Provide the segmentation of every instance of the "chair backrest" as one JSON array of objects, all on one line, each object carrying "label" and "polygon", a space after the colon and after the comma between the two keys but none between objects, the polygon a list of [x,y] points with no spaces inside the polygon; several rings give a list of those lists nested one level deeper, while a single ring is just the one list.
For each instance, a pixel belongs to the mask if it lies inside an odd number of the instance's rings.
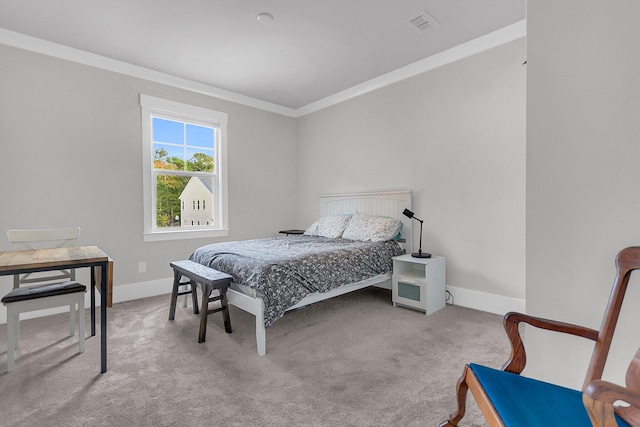
[{"label": "chair backrest", "polygon": [[627,288],[631,274],[635,270],[640,269],[640,247],[630,247],[620,251],[616,258],[616,263],[617,273],[604,316],[598,335],[584,384],[583,388],[594,379],[601,379],[605,364],[608,355]]},{"label": "chair backrest", "polygon": [[[8,230],[7,235],[15,250],[29,250],[49,248],[57,248],[69,246],[78,239],[81,231],[79,227],[72,227],[70,228],[48,229],[12,230]],[[75,280],[75,269],[54,271],[54,274],[49,273],[39,274],[28,273],[23,275],[14,275],[14,288],[18,288],[21,284],[44,283],[63,279],[66,280]]]},{"label": "chair backrest", "polygon": [[[616,258],[617,273],[606,310],[596,342],[583,387],[583,391],[591,381],[601,379],[604,368],[608,355],[631,274],[635,270],[640,269],[640,247],[629,247],[621,251]],[[640,393],[640,349],[631,362],[625,378],[627,388]],[[631,419],[640,420],[640,411],[633,407],[617,409],[627,420]]]}]

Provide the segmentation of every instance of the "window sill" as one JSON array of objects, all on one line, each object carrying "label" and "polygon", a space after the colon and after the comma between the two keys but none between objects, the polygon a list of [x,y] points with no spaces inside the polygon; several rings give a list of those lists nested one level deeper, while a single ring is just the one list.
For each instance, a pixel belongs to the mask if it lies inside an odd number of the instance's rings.
[{"label": "window sill", "polygon": [[166,241],[171,240],[181,240],[202,238],[221,237],[229,236],[229,229],[201,230],[187,229],[189,230],[175,230],[167,231],[145,232],[143,235],[144,242]]}]

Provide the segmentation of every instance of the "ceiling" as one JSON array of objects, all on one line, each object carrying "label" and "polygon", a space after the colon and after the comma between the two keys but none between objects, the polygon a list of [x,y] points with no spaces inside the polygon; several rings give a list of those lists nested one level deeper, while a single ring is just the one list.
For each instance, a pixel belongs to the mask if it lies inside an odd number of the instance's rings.
[{"label": "ceiling", "polygon": [[[90,0],[0,0],[0,28],[136,65],[289,108],[301,107],[525,19],[526,0],[110,0],[106,1]],[[439,25],[420,31],[408,21],[426,11]],[[256,16],[265,11],[274,17],[273,22],[261,23]]]}]

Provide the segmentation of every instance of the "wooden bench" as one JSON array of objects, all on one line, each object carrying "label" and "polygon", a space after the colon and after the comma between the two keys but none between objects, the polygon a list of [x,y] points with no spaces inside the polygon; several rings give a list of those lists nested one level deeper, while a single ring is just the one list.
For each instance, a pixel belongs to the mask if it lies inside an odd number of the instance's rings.
[{"label": "wooden bench", "polygon": [[[232,281],[232,276],[189,260],[173,261],[170,264],[174,271],[174,279],[170,307],[169,320],[174,320],[177,300],[178,295],[192,294],[194,314],[200,314],[200,321],[198,343],[204,343],[206,336],[207,315],[222,311],[226,334],[232,332],[226,292]],[[202,305],[199,311],[196,290],[198,284],[201,288],[202,292]],[[209,302],[220,301],[222,306],[213,309],[209,309]],[[190,285],[190,290],[179,291],[180,286]],[[212,297],[210,295],[214,289],[219,290],[219,295]],[[183,276],[189,278],[188,282],[181,281]]]}]

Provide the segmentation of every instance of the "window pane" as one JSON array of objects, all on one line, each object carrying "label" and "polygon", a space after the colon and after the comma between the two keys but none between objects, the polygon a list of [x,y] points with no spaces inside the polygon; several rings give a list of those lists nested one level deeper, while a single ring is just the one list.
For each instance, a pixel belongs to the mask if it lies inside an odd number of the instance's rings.
[{"label": "window pane", "polygon": [[184,151],[184,146],[177,146],[155,143],[153,144],[154,156],[154,169],[185,170]]},{"label": "window pane", "polygon": [[187,158],[189,159],[187,162],[187,170],[192,171],[198,171],[213,172],[215,163],[214,154],[214,150],[187,148]]},{"label": "window pane", "polygon": [[214,148],[214,129],[206,127],[189,124],[186,125],[187,141],[187,145],[192,146],[202,147],[212,149]]},{"label": "window pane", "polygon": [[180,227],[181,212],[180,197],[189,180],[190,177],[166,175],[157,175],[156,180],[156,227]]},{"label": "window pane", "polygon": [[156,227],[183,227],[214,226],[213,204],[213,180],[200,177],[193,177],[166,175],[157,175],[156,180]]},{"label": "window pane", "polygon": [[198,177],[192,177],[189,181],[181,197],[185,202],[185,208],[181,213],[181,223],[183,227],[210,227],[214,225],[213,196],[213,180],[208,178]]},{"label": "window pane", "polygon": [[153,140],[156,142],[164,142],[180,144],[184,144],[184,123],[154,117],[152,125],[153,127]]}]

